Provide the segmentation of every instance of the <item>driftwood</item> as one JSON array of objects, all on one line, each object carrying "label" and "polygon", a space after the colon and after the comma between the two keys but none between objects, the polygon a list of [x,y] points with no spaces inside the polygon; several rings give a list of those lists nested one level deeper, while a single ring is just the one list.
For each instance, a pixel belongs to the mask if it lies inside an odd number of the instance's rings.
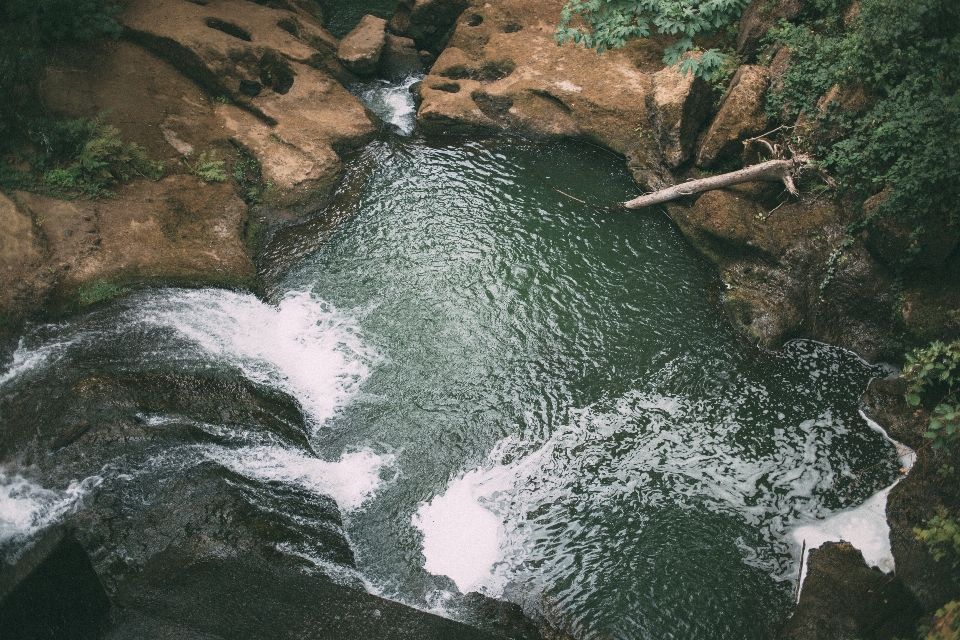
[{"label": "driftwood", "polygon": [[770,181],[783,182],[787,190],[794,196],[799,194],[792,178],[811,161],[806,155],[797,155],[789,159],[774,159],[739,170],[715,176],[690,181],[641,196],[621,204],[626,209],[636,209],[651,206],[671,201],[678,198],[743,183],[759,181]]}]

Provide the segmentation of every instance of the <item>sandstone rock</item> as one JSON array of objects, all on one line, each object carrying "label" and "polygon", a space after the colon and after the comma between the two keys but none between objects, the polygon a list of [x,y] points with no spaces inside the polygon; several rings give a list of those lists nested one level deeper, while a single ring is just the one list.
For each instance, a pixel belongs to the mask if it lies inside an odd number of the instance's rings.
[{"label": "sandstone rock", "polygon": [[699,130],[709,112],[711,104],[710,88],[708,84],[691,73],[683,75],[675,68],[668,67],[653,75],[653,90],[646,96],[646,104],[653,133],[660,145],[666,164],[675,169],[689,158]]},{"label": "sandstone rock", "polygon": [[588,140],[638,161],[632,163],[645,182],[670,179],[661,169],[659,146],[650,133],[646,99],[652,85],[649,75],[638,67],[635,58],[648,43],[638,43],[601,55],[570,43],[558,48],[553,37],[561,6],[549,0],[497,0],[468,8],[460,17],[448,46],[439,56],[420,89],[423,100],[418,112],[418,125],[427,133],[481,133],[504,130],[542,141],[570,137]]},{"label": "sandstone rock", "polygon": [[387,78],[400,79],[425,72],[424,64],[413,40],[408,38],[387,34],[384,48],[380,58],[379,71],[380,75]]},{"label": "sandstone rock", "polygon": [[737,38],[736,51],[738,55],[746,57],[752,56],[757,52],[760,42],[774,24],[781,20],[792,20],[798,17],[805,7],[805,0],[776,0],[772,2],[768,0],[752,0],[742,13]]},{"label": "sandstone rock", "polygon": [[[326,198],[337,178],[340,162],[335,149],[349,149],[367,143],[378,130],[367,111],[334,77],[337,68],[346,73],[334,57],[338,41],[303,14],[271,8],[243,0],[211,0],[200,5],[188,2],[159,3],[135,0],[120,17],[131,38],[164,59],[213,95],[229,98],[216,112],[222,119],[219,132],[251,150],[264,167],[264,179],[274,185],[264,196],[268,212],[286,207],[309,208]],[[238,94],[239,81],[256,78],[265,88],[255,99]]]},{"label": "sandstone rock", "polygon": [[769,81],[767,70],[763,67],[755,65],[742,65],[735,74],[726,93],[723,98],[718,112],[699,147],[696,159],[697,166],[708,167],[721,156],[728,154],[738,154],[742,151],[741,141],[764,132],[768,125],[764,110],[765,95]]},{"label": "sandstone rock", "polygon": [[866,566],[861,552],[847,543],[826,543],[809,554],[808,571],[797,608],[781,637],[787,640],[839,640],[847,638],[858,638],[873,640],[886,640],[896,637],[913,637],[921,614],[917,601],[898,579]]},{"label": "sandstone rock", "polygon": [[367,14],[362,18],[357,26],[342,39],[337,50],[337,57],[348,69],[357,74],[368,75],[374,73],[377,69],[386,40],[386,20]]}]

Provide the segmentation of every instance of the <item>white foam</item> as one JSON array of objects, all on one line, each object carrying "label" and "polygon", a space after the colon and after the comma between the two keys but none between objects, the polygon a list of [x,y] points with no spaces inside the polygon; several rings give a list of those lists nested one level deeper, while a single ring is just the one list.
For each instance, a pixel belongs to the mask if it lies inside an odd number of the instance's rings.
[{"label": "white foam", "polygon": [[238,367],[249,380],[280,388],[297,398],[318,427],[331,418],[359,388],[370,372],[370,365],[378,359],[376,353],[365,346],[359,336],[359,329],[351,319],[307,292],[293,292],[286,295],[276,307],[265,304],[253,295],[212,289],[178,292],[149,299],[140,312],[140,320],[145,323],[171,327],[211,355]]},{"label": "white foam", "polygon": [[330,462],[296,451],[270,446],[247,447],[236,449],[217,446],[208,446],[201,449],[202,454],[241,475],[263,481],[278,481],[298,485],[312,492],[329,496],[334,499],[342,510],[349,511],[358,509],[368,500],[374,497],[381,483],[381,471],[394,465],[396,457],[391,454],[377,454],[368,448],[343,454],[338,462]]},{"label": "white foam", "polygon": [[369,84],[359,85],[356,93],[363,104],[373,111],[384,121],[395,126],[401,135],[410,135],[415,128],[416,106],[409,87],[422,78],[421,76],[411,76],[399,83],[395,83],[379,80]]},{"label": "white foam", "polygon": [[48,344],[36,349],[29,349],[25,345],[22,337],[12,356],[12,361],[8,369],[0,375],[0,386],[37,367],[47,362],[62,352],[72,343],[68,342],[59,342]]},{"label": "white foam", "polygon": [[[895,571],[895,560],[892,553],[889,524],[886,515],[886,504],[890,492],[902,478],[877,493],[859,506],[835,513],[822,521],[801,525],[792,531],[792,536],[797,545],[808,551],[819,547],[826,542],[848,542],[862,552],[866,564],[888,573]],[[861,411],[860,415],[873,430],[879,433],[896,448],[902,471],[908,474],[916,459],[916,452],[893,438],[878,424]],[[801,585],[808,569],[806,556],[801,559],[800,581]]]},{"label": "white foam", "polygon": [[73,480],[64,491],[57,491],[45,488],[25,478],[19,474],[9,474],[0,468],[0,547],[18,546],[28,541],[34,534],[58,521],[62,516],[74,509],[85,495],[101,484],[102,480],[100,476],[92,476],[80,481]]},{"label": "white foam", "polygon": [[875,566],[887,573],[894,571],[895,567],[889,539],[889,526],[886,519],[886,501],[892,486],[878,492],[859,506],[835,513],[822,521],[797,527],[792,535],[799,547],[805,542],[808,550],[816,548],[827,542],[847,541],[861,551],[868,566]]}]

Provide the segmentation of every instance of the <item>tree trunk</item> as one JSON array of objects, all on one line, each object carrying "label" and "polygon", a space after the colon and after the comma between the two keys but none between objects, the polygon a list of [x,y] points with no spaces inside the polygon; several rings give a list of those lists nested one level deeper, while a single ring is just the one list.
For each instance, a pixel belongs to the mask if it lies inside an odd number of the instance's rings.
[{"label": "tree trunk", "polygon": [[792,159],[772,160],[739,170],[711,177],[690,181],[635,198],[621,204],[626,209],[636,209],[656,205],[686,196],[748,182],[761,181],[782,181],[793,196],[798,194],[792,179],[793,172],[808,163],[809,159],[803,156],[798,156]]}]

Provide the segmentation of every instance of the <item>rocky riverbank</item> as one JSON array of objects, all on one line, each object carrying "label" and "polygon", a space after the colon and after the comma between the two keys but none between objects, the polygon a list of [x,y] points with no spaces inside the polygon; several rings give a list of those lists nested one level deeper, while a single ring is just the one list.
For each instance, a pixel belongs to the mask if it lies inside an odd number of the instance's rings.
[{"label": "rocky riverbank", "polygon": [[[789,51],[773,49],[758,59],[759,41],[773,18],[754,1],[744,14],[737,46],[746,61],[721,88],[665,68],[660,58],[668,37],[639,41],[601,56],[573,45],[558,47],[552,39],[562,3],[557,0],[403,0],[392,20],[369,19],[340,43],[323,29],[309,0],[260,4],[238,0],[132,2],[120,16],[124,38],[66,56],[70,62],[51,68],[41,88],[48,114],[57,118],[101,117],[166,165],[160,181],[138,178],[117,188],[117,199],[63,201],[20,191],[0,198],[0,320],[10,333],[25,319],[107,299],[135,286],[177,284],[259,289],[256,256],[276,229],[321,212],[338,182],[342,156],[374,139],[382,123],[343,87],[366,74],[395,75],[424,66],[430,72],[417,87],[419,128],[426,134],[485,135],[503,133],[544,141],[571,138],[599,145],[623,156],[639,187],[648,190],[682,182],[739,162],[744,140],[768,130],[763,99],[790,63]],[[690,242],[717,267],[719,301],[733,325],[751,342],[773,350],[792,338],[813,338],[851,349],[871,361],[899,357],[905,345],[960,336],[960,236],[952,226],[928,230],[919,238],[891,224],[851,237],[848,232],[884,195],[862,208],[822,194],[818,175],[800,182],[801,198],[790,197],[779,184],[743,185],[668,205],[666,211]],[[923,417],[907,409],[896,382],[880,381],[865,396],[866,409],[899,440],[919,450],[915,470],[891,492],[888,509],[899,589],[892,615],[867,606],[829,613],[827,622],[808,622],[824,614],[825,600],[863,602],[878,579],[850,549],[824,550],[814,557],[798,616],[785,632],[788,637],[892,637],[960,593],[912,534],[940,503],[955,507],[956,483],[935,473],[947,460],[923,445]],[[217,575],[246,576],[286,570],[226,563],[212,569],[189,563],[199,573],[170,577],[169,585],[204,585]],[[227,182],[207,182],[196,171],[199,155],[224,161]],[[896,267],[921,242],[927,259],[902,275]],[[856,96],[825,95],[823,109],[834,101],[856,109]],[[773,17],[792,19],[800,12],[780,1]],[[855,585],[842,581],[858,571],[864,579]],[[146,594],[136,607],[163,598]],[[878,615],[890,624],[871,625]]]}]

